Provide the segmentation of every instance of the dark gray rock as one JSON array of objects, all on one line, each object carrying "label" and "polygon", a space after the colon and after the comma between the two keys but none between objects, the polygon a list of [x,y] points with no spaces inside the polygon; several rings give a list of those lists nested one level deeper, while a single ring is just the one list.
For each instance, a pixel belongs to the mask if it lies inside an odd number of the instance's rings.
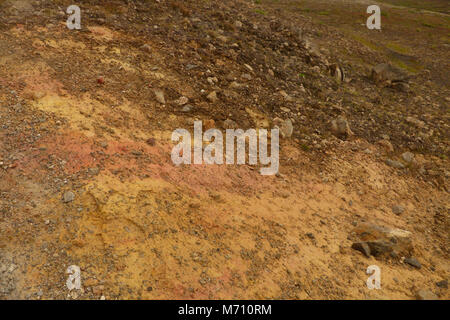
[{"label": "dark gray rock", "polygon": [[413,257],[409,257],[404,260],[405,263],[410,265],[418,269],[421,269],[421,264],[417,259]]},{"label": "dark gray rock", "polygon": [[446,280],[442,280],[436,283],[436,285],[440,288],[448,289],[448,281]]},{"label": "dark gray rock", "polygon": [[359,251],[365,255],[366,257],[370,257],[371,253],[371,252],[370,248],[366,242],[356,242],[352,244],[352,249]]}]

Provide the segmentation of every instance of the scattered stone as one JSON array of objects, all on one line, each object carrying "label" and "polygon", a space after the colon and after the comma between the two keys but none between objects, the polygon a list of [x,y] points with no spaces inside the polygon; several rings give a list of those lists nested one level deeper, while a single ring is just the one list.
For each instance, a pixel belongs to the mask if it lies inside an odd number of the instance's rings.
[{"label": "scattered stone", "polygon": [[184,112],[189,112],[191,111],[193,107],[192,106],[188,104],[189,105],[185,105],[182,109],[181,111]]},{"label": "scattered stone", "polygon": [[106,83],[105,82],[104,78],[102,77],[100,77],[97,79],[97,83],[102,84]]},{"label": "scattered stone", "polygon": [[75,194],[71,191],[67,191],[69,192],[65,192],[63,196],[63,202],[67,203],[72,202],[75,198]]},{"label": "scattered stone", "polygon": [[410,265],[418,269],[421,269],[421,264],[418,260],[413,257],[409,257],[404,260],[405,263]]},{"label": "scattered stone", "polygon": [[249,65],[248,64],[244,64],[245,67],[251,72],[253,72],[253,68]]},{"label": "scattered stone", "polygon": [[405,210],[405,208],[403,206],[399,205],[394,205],[392,208],[393,213],[397,215],[398,215],[402,214]]},{"label": "scattered stone", "polygon": [[410,152],[404,152],[401,156],[404,161],[409,164],[413,162],[414,160],[414,154]]},{"label": "scattered stone", "polygon": [[186,66],[186,70],[189,71],[198,67],[197,65],[191,64],[187,64]]},{"label": "scattered stone", "polygon": [[410,91],[410,87],[409,84],[403,81],[396,81],[397,82],[393,82],[391,85],[392,88],[398,91],[404,92],[406,93]]},{"label": "scattered stone", "polygon": [[343,117],[339,117],[336,119],[332,120],[331,125],[331,130],[333,134],[337,137],[341,139],[345,139],[350,136],[354,134],[353,133],[350,128],[347,120]]},{"label": "scattered stone", "polygon": [[215,77],[209,77],[208,76],[207,81],[210,85],[213,85],[218,82],[218,79]]},{"label": "scattered stone", "polygon": [[179,106],[183,106],[187,104],[189,101],[189,99],[187,97],[183,96],[179,98],[176,102]]},{"label": "scattered stone", "polygon": [[153,138],[150,138],[146,140],[146,143],[151,146],[155,146],[156,142],[157,141]]},{"label": "scattered stone", "polygon": [[151,52],[151,47],[147,44],[145,44],[141,46],[141,49],[149,53]]},{"label": "scattered stone", "polygon": [[378,141],[377,144],[384,148],[386,151],[390,153],[394,151],[394,148],[390,141],[383,139]]},{"label": "scattered stone", "polygon": [[416,298],[419,300],[437,300],[439,299],[437,295],[436,295],[430,291],[426,290],[419,290],[416,294]]},{"label": "scattered stone", "polygon": [[154,92],[156,99],[160,104],[164,104],[166,103],[163,91],[161,90],[155,89]]},{"label": "scattered stone", "polygon": [[345,76],[344,72],[342,68],[336,64],[333,64],[329,66],[329,67],[331,75],[333,76],[338,83],[340,83],[345,80]]},{"label": "scattered stone", "polygon": [[235,26],[240,29],[240,27],[241,29],[243,25],[242,22],[241,22],[237,20],[236,22],[235,20]]},{"label": "scattered stone", "polygon": [[210,93],[207,97],[207,98],[210,102],[214,103],[218,101],[217,93],[214,91]]},{"label": "scattered stone", "polygon": [[399,69],[395,68],[389,64],[384,63],[382,64],[378,64],[377,66],[373,67],[371,74],[371,79],[375,82],[377,83],[387,81],[400,81],[404,79],[405,77],[403,73]]},{"label": "scattered stone", "polygon": [[315,238],[314,234],[312,233],[306,233],[306,236],[309,238],[314,240]]},{"label": "scattered stone", "polygon": [[274,126],[279,128],[280,132],[282,138],[289,138],[292,136],[293,132],[293,125],[291,119],[283,120],[279,118],[275,118],[273,121],[273,124]]},{"label": "scattered stone", "polygon": [[436,283],[436,285],[440,288],[448,289],[448,281],[446,280],[442,280]]},{"label": "scattered stone", "polygon": [[234,121],[230,119],[226,119],[223,123],[223,128],[226,129],[237,129],[238,127],[237,123]]},{"label": "scattered stone", "polygon": [[388,158],[385,162],[387,165],[397,169],[404,169],[405,167],[401,162],[389,159]]},{"label": "scattered stone", "polygon": [[234,81],[230,84],[229,88],[232,89],[239,89],[243,86],[242,85],[235,81]]},{"label": "scattered stone", "polygon": [[97,167],[91,167],[93,168],[89,168],[88,170],[91,175],[97,175],[99,173],[100,169]]}]

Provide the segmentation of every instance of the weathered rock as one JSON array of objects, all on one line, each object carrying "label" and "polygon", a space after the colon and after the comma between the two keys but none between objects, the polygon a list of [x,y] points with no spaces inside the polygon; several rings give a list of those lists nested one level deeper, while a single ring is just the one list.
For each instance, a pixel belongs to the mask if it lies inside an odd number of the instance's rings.
[{"label": "weathered rock", "polygon": [[356,242],[352,244],[352,249],[354,249],[363,253],[366,257],[370,257],[371,253],[370,248],[366,242]]},{"label": "weathered rock", "polygon": [[410,152],[404,152],[401,156],[404,161],[409,164],[410,162],[411,164],[414,160],[414,154]]},{"label": "weathered rock", "polygon": [[190,112],[192,109],[193,108],[192,105],[187,104],[187,105],[184,106],[181,111],[184,112]]},{"label": "weathered rock", "polygon": [[239,89],[243,86],[242,85],[235,81],[234,81],[230,84],[229,88],[232,89]]},{"label": "weathered rock", "polygon": [[403,206],[399,205],[394,205],[392,208],[393,213],[397,215],[398,215],[402,214],[405,210],[405,208]]},{"label": "weathered rock", "polygon": [[285,138],[289,138],[292,136],[293,132],[293,125],[291,119],[283,120],[279,118],[275,118],[273,121],[273,125],[279,128],[281,136],[281,137]]},{"label": "weathered rock", "polygon": [[151,146],[155,146],[156,142],[155,138],[150,138],[146,140],[146,143]]},{"label": "weathered rock", "polygon": [[405,167],[401,162],[390,159],[386,159],[385,163],[389,166],[390,166],[397,169],[404,169]]},{"label": "weathered rock", "polygon": [[442,280],[438,282],[437,281],[436,286],[438,286],[440,288],[448,289],[448,280]]},{"label": "weathered rock", "polygon": [[404,92],[406,93],[410,91],[410,87],[409,84],[403,81],[396,81],[391,84],[391,88],[392,88],[398,91]]},{"label": "weathered rock", "polygon": [[214,103],[217,102],[218,99],[217,94],[215,91],[213,91],[209,94],[208,94],[207,98],[210,102]]},{"label": "weathered rock", "polygon": [[163,91],[161,90],[155,89],[154,92],[156,99],[160,104],[164,104],[166,103]]},{"label": "weathered rock", "polygon": [[338,83],[340,83],[345,80],[345,76],[344,72],[342,68],[336,64],[329,65],[330,73]]},{"label": "weathered rock", "polygon": [[100,168],[96,167],[93,167],[88,169],[89,173],[93,175],[96,175],[100,172]]},{"label": "weathered rock", "polygon": [[414,267],[418,269],[421,269],[421,264],[416,258],[412,257],[409,257],[404,260],[405,263]]},{"label": "weathered rock", "polygon": [[147,44],[145,44],[141,46],[141,48],[142,50],[147,52],[150,53],[152,52],[150,51],[152,51],[150,46]]},{"label": "weathered rock", "polygon": [[416,294],[416,298],[419,300],[437,300],[439,299],[437,295],[436,296],[433,292],[426,290],[419,290]]},{"label": "weathered rock", "polygon": [[219,81],[218,80],[216,77],[209,77],[208,76],[207,81],[210,85],[214,85],[215,84]]},{"label": "weathered rock", "polygon": [[237,129],[238,127],[237,123],[234,121],[230,119],[226,119],[223,123],[223,128],[226,129]]},{"label": "weathered rock", "polygon": [[249,65],[248,64],[244,64],[244,67],[248,69],[246,70],[250,70],[248,71],[253,72],[253,68]]},{"label": "weathered rock", "polygon": [[347,120],[343,117],[339,117],[336,119],[332,120],[331,125],[331,130],[334,135],[339,138],[344,139],[354,134],[351,130]]},{"label": "weathered rock", "polygon": [[387,153],[388,152],[393,152],[394,150],[394,148],[390,141],[389,141],[385,139],[381,140],[380,140],[376,143],[385,149]]},{"label": "weathered rock", "polygon": [[356,227],[353,232],[355,239],[353,249],[362,251],[358,249],[362,247],[364,255],[368,251],[364,249],[362,244],[355,244],[358,243],[365,243],[370,249],[370,254],[376,257],[380,256],[395,255],[409,256],[413,249],[411,237],[411,233],[405,230],[393,228],[393,229],[372,224],[364,223]]},{"label": "weathered rock", "polygon": [[403,72],[389,64],[383,63],[384,64],[379,64],[374,67],[373,68],[371,74],[371,79],[375,82],[377,83],[387,81],[400,81],[405,79],[406,78]]},{"label": "weathered rock", "polygon": [[189,101],[189,99],[187,97],[184,96],[180,97],[177,101],[176,99],[176,103],[180,106],[183,106],[187,104]]},{"label": "weathered rock", "polygon": [[67,203],[72,202],[75,198],[75,194],[71,191],[67,191],[69,192],[65,192],[63,196],[63,202]]}]

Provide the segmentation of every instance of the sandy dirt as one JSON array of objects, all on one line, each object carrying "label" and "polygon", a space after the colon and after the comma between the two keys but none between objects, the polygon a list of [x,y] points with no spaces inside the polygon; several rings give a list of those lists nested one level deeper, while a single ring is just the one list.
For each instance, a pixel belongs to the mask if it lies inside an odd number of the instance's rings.
[{"label": "sandy dirt", "polygon": [[[338,1],[97,1],[79,1],[82,12],[82,30],[68,30],[65,10],[71,1],[6,1],[0,1],[0,224],[0,299],[416,299],[421,289],[440,299],[448,299],[449,255],[449,73],[448,2],[439,0],[424,8],[392,1],[380,2],[384,15],[382,31],[368,30],[365,26],[365,1],[350,3]],[[293,136],[280,139],[280,174],[262,177],[256,165],[173,165],[171,158],[173,129],[182,128],[192,131],[194,120],[224,130],[228,119],[242,129],[272,127],[275,118],[293,121]],[[358,230],[368,225],[407,230],[411,248],[367,256],[353,248]],[[375,83],[369,74],[378,63],[390,63],[407,75],[407,90],[399,90],[390,83]],[[69,291],[66,284],[70,264],[81,267],[82,289]],[[368,289],[366,268],[376,264],[381,269],[381,290]],[[346,136],[336,135],[330,122],[344,116],[353,134]],[[342,68],[346,79],[336,79],[330,71],[333,64]],[[163,91],[165,103],[159,103],[154,90]],[[219,100],[213,102],[206,96],[214,90]],[[421,263],[419,267],[406,262],[412,257]],[[405,160],[404,152],[413,153],[414,160]],[[180,96],[189,99],[185,106],[179,103]]]}]

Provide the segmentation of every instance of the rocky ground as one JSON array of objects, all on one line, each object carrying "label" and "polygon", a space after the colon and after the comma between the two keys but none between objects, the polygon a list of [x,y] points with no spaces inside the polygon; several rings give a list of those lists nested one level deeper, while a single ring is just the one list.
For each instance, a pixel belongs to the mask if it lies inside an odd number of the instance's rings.
[{"label": "rocky ground", "polygon": [[[367,1],[269,1],[217,0],[77,1],[82,11],[82,30],[68,30],[65,10],[73,1],[0,1],[0,299],[441,299],[448,299],[449,187],[449,10],[448,1],[382,1],[382,31],[365,28]],[[173,145],[171,134],[177,128],[192,129],[194,120],[202,120],[207,127],[270,128],[278,124],[282,129],[279,175],[262,177],[256,165],[173,165],[170,155]],[[68,291],[66,270],[71,264],[81,267],[82,289]],[[381,290],[368,290],[366,268],[376,264],[381,269]]]}]

